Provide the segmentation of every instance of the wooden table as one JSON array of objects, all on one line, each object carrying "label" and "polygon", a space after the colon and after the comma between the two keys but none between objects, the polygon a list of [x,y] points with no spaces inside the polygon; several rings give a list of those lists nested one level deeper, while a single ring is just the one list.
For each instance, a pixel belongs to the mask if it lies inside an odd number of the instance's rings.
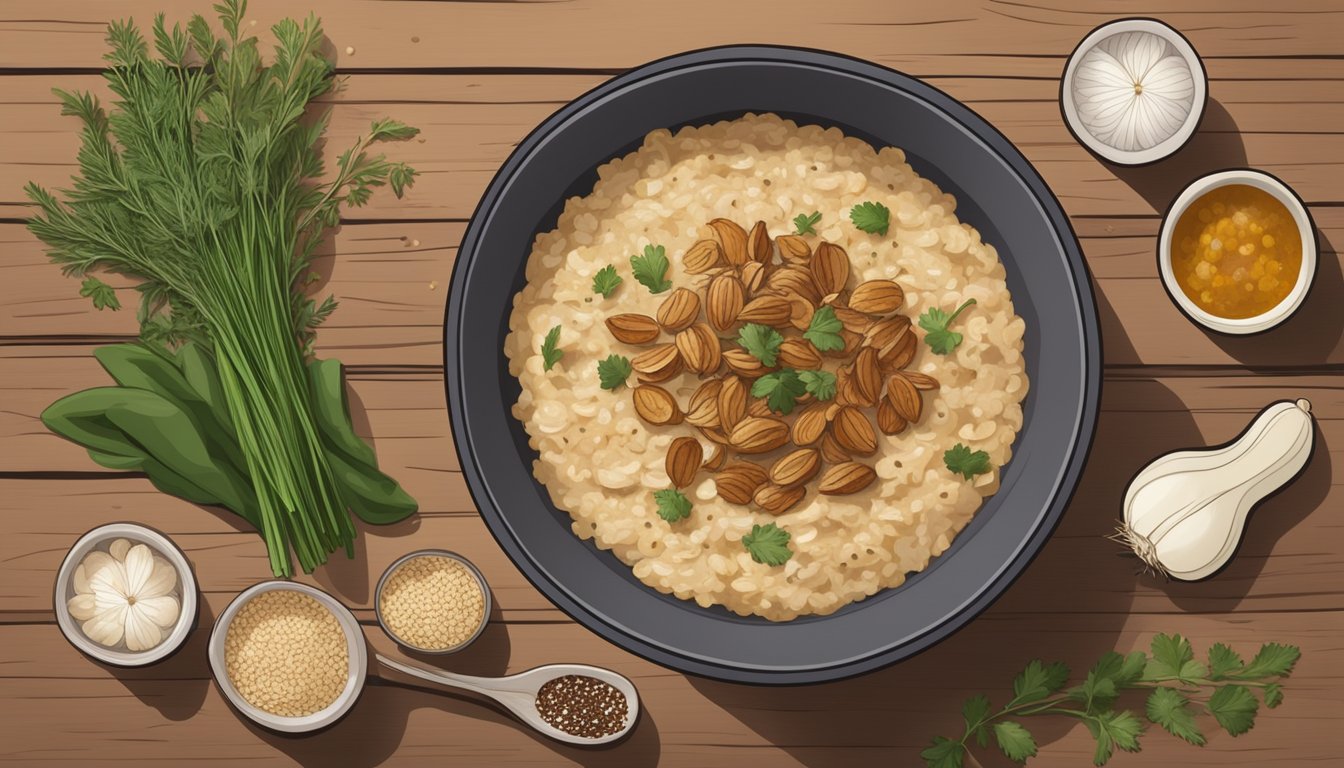
[{"label": "wooden table", "polygon": [[[0,269],[0,521],[0,759],[12,763],[250,761],[254,764],[373,765],[378,763],[777,766],[913,765],[930,736],[960,729],[960,701],[978,690],[1000,697],[1022,664],[1037,654],[1084,670],[1104,650],[1142,648],[1156,632],[1182,632],[1201,649],[1223,640],[1246,653],[1268,640],[1299,644],[1304,655],[1283,704],[1241,739],[1217,734],[1200,750],[1153,729],[1140,756],[1120,754],[1113,765],[1296,765],[1333,763],[1344,753],[1344,490],[1333,466],[1344,467],[1344,357],[1340,241],[1344,236],[1344,57],[1344,9],[1334,2],[1194,0],[1133,7],[1121,2],[814,2],[356,2],[255,1],[256,30],[319,7],[347,86],[332,99],[328,148],[342,149],[376,116],[391,115],[422,128],[420,138],[389,149],[424,174],[405,201],[378,193],[368,207],[348,211],[320,262],[341,307],[319,335],[319,353],[347,363],[360,432],[373,438],[383,465],[422,501],[421,515],[392,529],[365,530],[356,560],[338,558],[308,579],[353,606],[374,649],[390,650],[370,610],[372,581],[397,554],[422,546],[450,546],[481,564],[499,606],[482,640],[444,665],[465,672],[496,675],[562,659],[609,665],[637,682],[648,712],[631,739],[613,750],[586,751],[554,745],[475,702],[372,682],[349,719],[331,731],[299,740],[267,734],[238,719],[211,682],[203,650],[212,620],[241,588],[269,576],[264,547],[234,516],[158,494],[142,476],[100,469],[81,449],[46,432],[36,416],[58,396],[107,382],[90,352],[136,334],[133,311],[95,313],[24,228],[23,182],[62,186],[74,168],[76,121],[59,115],[51,87],[105,91],[98,76],[105,22],[128,14],[145,23],[161,8],[208,10],[208,2],[10,0],[0,17]],[[459,240],[479,194],[518,139],[561,104],[628,67],[681,50],[737,42],[794,44],[842,51],[914,74],[962,100],[1007,134],[1038,168],[1070,214],[1092,270],[1105,342],[1105,389],[1095,446],[1080,488],[1052,541],[999,602],[947,642],[898,666],[844,683],[781,691],[691,679],[624,653],[572,622],[534,590],[504,556],[473,509],[450,443],[440,360],[442,306]],[[1237,164],[1259,167],[1282,177],[1309,203],[1320,233],[1321,266],[1314,292],[1298,317],[1270,335],[1243,339],[1210,336],[1180,316],[1160,287],[1153,256],[1160,211],[1195,175]],[[1160,451],[1228,440],[1265,404],[1286,396],[1312,399],[1320,428],[1307,473],[1254,514],[1238,558],[1207,584],[1169,584],[1144,576],[1107,541],[1128,476]],[[1135,10],[1164,19],[1188,35],[1209,68],[1210,99],[1202,130],[1176,158],[1145,169],[1111,167],[1085,152],[1064,129],[1057,104],[1058,78],[1070,50],[1093,26]],[[204,597],[199,627],[181,653],[156,667],[124,672],[93,664],[64,642],[52,621],[52,575],[71,542],[84,531],[115,518],[140,521],[170,533],[194,562]],[[1033,727],[1043,746],[1038,766],[1088,765],[1092,742],[1083,728],[1053,721]]]}]

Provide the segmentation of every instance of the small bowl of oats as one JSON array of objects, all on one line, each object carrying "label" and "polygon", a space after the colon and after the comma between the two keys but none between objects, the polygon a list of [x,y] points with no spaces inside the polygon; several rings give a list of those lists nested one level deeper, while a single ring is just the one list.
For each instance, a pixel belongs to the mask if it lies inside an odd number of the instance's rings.
[{"label": "small bowl of oats", "polygon": [[351,612],[331,595],[309,586],[280,579],[257,584],[238,594],[217,620],[209,642],[208,653],[213,675],[229,702],[249,719],[272,730],[289,733],[305,733],[331,726],[347,713],[361,694],[367,671],[367,651],[362,630]]},{"label": "small bowl of oats", "polygon": [[394,561],[381,576],[375,594],[376,615],[382,629],[402,647],[422,653],[445,654],[457,652],[469,646],[483,631],[489,619],[492,603],[487,582],[476,566],[460,555],[446,550],[425,549],[409,553]]}]

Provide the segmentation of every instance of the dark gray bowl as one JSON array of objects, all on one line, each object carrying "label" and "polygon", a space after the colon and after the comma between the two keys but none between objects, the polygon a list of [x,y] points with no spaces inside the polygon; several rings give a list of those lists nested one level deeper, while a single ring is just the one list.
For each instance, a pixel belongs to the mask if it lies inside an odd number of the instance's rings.
[{"label": "dark gray bowl", "polygon": [[[627,650],[681,671],[737,682],[781,684],[820,682],[860,674],[910,656],[951,634],[988,606],[1017,576],[1047,539],[1073,491],[1093,436],[1100,386],[1100,341],[1088,274],[1066,216],[1036,171],[1002,135],[966,107],[926,84],[869,63],[811,50],[747,46],[697,51],[654,62],[619,76],[575,100],[545,121],[520,144],[487,189],[466,232],[454,271],[445,322],[445,374],[455,442],[472,496],[497,541],[531,582],[575,620]],[[647,132],[741,115],[769,110],[801,122],[835,126],[875,144],[901,146],[915,169],[958,199],[958,215],[999,248],[1017,312],[1028,322],[1025,344],[1030,384],[1025,423],[998,492],[931,567],[893,588],[827,616],[776,623],[697,606],[643,586],[616,557],[572,535],[568,513],[556,509],[529,470],[535,455],[510,410],[520,391],[502,351],[513,296],[523,284],[525,261],[536,233],[553,228],[565,198],[591,191],[599,164],[634,150]]]}]

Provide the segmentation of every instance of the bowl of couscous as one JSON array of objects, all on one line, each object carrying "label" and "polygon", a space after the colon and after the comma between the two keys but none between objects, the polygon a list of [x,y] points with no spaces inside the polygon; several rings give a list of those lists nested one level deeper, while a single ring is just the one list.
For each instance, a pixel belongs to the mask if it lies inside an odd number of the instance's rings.
[{"label": "bowl of couscous", "polygon": [[492,604],[489,588],[482,574],[469,560],[448,550],[427,549],[408,553],[390,564],[379,580],[375,594],[375,610],[380,626],[392,639],[405,648],[422,653],[437,654],[454,653],[467,647],[480,635],[488,622]]},{"label": "bowl of couscous", "polygon": [[318,730],[336,722],[353,706],[363,688],[367,670],[367,651],[361,627],[347,608],[329,594],[308,586],[279,579],[253,585],[233,600],[217,620],[209,642],[208,654],[214,678],[231,704],[251,720],[270,729],[288,733],[303,733]]}]

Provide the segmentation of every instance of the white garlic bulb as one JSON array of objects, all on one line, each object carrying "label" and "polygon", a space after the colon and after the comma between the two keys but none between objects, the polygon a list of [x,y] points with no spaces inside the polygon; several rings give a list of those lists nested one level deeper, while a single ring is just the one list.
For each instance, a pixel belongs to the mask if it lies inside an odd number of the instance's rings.
[{"label": "white garlic bulb", "polygon": [[125,539],[116,539],[107,552],[95,551],[89,554],[76,569],[73,580],[75,594],[67,604],[71,616],[82,623],[81,628],[88,638],[104,646],[113,647],[123,642],[128,650],[135,652],[151,649],[161,642],[180,616],[180,603],[173,593],[177,585],[177,569],[144,544],[133,544]]},{"label": "white garlic bulb", "polygon": [[1194,79],[1187,63],[1166,40],[1149,33],[1136,31],[1118,34],[1105,39],[1084,54],[1077,68],[1072,85],[1078,115],[1088,132],[1106,144],[1125,151],[1148,149],[1170,138],[1180,129],[1194,105]]},{"label": "white garlic bulb", "polygon": [[1308,400],[1275,402],[1260,413],[1243,434],[1233,442],[1217,448],[1171,452],[1152,461],[1131,482],[1124,501],[1124,524],[1113,538],[1129,546],[1151,568],[1176,579],[1193,581],[1211,576],[1230,560],[1241,540],[1249,512],[1257,503],[1296,477],[1305,466],[1313,450],[1314,429]]}]

